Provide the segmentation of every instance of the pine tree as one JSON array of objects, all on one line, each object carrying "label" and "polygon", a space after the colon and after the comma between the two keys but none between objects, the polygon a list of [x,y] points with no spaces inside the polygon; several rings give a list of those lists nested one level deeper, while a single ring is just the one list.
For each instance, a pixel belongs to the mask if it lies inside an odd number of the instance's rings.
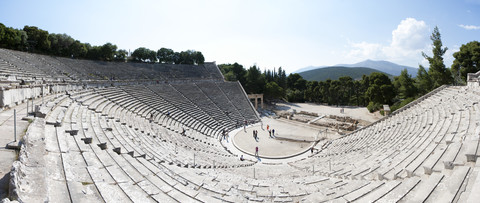
[{"label": "pine tree", "polygon": [[435,27],[433,32],[430,38],[432,41],[433,49],[432,47],[433,57],[431,57],[426,54],[422,52],[423,57],[428,60],[430,66],[428,71],[428,75],[429,75],[433,84],[432,89],[427,90],[429,91],[442,85],[447,84],[452,84],[453,80],[450,69],[446,68],[443,60],[443,56],[448,49],[448,47],[442,48],[442,44],[441,37],[438,27]]}]

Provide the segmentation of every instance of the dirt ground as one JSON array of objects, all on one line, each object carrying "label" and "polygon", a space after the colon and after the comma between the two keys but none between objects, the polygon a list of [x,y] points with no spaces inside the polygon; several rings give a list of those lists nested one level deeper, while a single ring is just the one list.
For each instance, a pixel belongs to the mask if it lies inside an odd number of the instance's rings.
[{"label": "dirt ground", "polygon": [[[288,111],[294,109],[298,112],[303,111],[316,113],[320,115],[327,115],[348,116],[358,120],[362,120],[370,122],[373,122],[383,117],[378,114],[370,113],[367,108],[363,107],[339,106],[339,107],[323,105],[316,104],[310,103],[277,103],[277,110]],[[344,109],[344,113],[340,113],[342,108]]]}]

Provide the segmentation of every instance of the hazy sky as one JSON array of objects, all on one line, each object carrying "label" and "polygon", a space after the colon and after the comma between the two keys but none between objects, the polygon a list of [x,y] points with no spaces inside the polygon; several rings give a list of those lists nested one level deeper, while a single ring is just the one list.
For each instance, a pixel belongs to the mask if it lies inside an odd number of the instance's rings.
[{"label": "hazy sky", "polygon": [[356,0],[314,1],[292,0],[288,1],[270,0],[224,0],[212,1],[190,0],[162,1],[129,1],[125,0],[105,1],[65,1],[61,0],[53,1],[0,0],[0,22],[9,27],[21,28],[25,25],[35,26],[53,33],[65,33],[83,42],[87,42],[93,45],[102,45],[107,42],[115,43],[119,48],[132,51],[139,47],[145,47],[155,50],[165,47],[178,51],[193,49],[203,53],[207,61],[216,61],[217,64],[238,62],[246,67],[256,64],[261,68],[284,67],[288,73],[307,66],[333,65],[343,63],[354,63],[368,59],[389,61],[418,68],[418,64],[426,64],[421,55],[422,50],[431,56],[430,41],[429,37],[434,27],[438,26],[442,35],[443,44],[449,48],[445,57],[446,65],[450,66],[453,60],[452,53],[458,50],[461,45],[474,40],[480,41],[480,0],[433,1],[399,0],[360,1]]}]

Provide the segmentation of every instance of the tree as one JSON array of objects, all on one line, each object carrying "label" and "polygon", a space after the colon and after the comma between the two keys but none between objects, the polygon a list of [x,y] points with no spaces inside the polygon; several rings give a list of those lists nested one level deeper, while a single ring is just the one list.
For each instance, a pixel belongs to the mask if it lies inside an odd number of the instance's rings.
[{"label": "tree", "polygon": [[287,88],[296,89],[301,90],[302,91],[306,89],[306,82],[307,82],[302,76],[297,73],[293,73],[295,74],[290,74],[287,78]]},{"label": "tree", "polygon": [[88,50],[86,44],[81,43],[80,41],[76,40],[70,45],[69,49],[70,57],[75,58],[81,58],[86,57]]},{"label": "tree", "polygon": [[[453,54],[455,59],[452,65],[452,71],[455,77],[464,81],[465,82],[467,78],[467,73],[474,73],[480,71],[480,42],[476,41],[473,41],[468,43],[461,46],[459,51]],[[460,78],[457,77],[460,76]]]},{"label": "tree", "polygon": [[431,90],[433,89],[433,82],[429,74],[422,65],[419,65],[419,70],[418,70],[416,79],[417,91],[422,95],[423,95],[427,93]]},{"label": "tree", "polygon": [[384,73],[374,72],[370,74],[369,78],[370,84],[365,94],[373,103],[380,104],[392,104],[392,101],[395,96],[394,87],[387,75],[384,74]]},{"label": "tree", "polygon": [[203,55],[200,51],[197,51],[193,53],[194,55],[194,63],[197,64],[203,64],[205,60],[205,59]]},{"label": "tree", "polygon": [[236,79],[237,80],[243,85],[247,84],[246,83],[246,74],[247,72],[244,67],[236,62],[235,62],[232,67],[232,72]]},{"label": "tree", "polygon": [[107,43],[103,45],[102,45],[100,49],[100,54],[101,60],[112,61],[116,52],[117,46],[112,44],[113,43]]},{"label": "tree", "polygon": [[27,43],[27,39],[28,37],[25,31],[12,28],[8,27],[6,27],[2,24],[0,24],[0,47],[19,50],[25,50],[28,44]]},{"label": "tree", "polygon": [[288,88],[287,87],[287,78],[285,70],[284,70],[280,67],[279,66],[277,73],[278,75],[277,84],[284,89]]},{"label": "tree", "polygon": [[160,48],[157,52],[157,57],[160,63],[174,63],[174,56],[175,52],[171,49],[167,48]]},{"label": "tree", "polygon": [[7,28],[4,24],[0,23],[0,46],[1,46],[3,45],[2,40],[4,39],[6,30]]},{"label": "tree", "polygon": [[272,81],[268,83],[267,83],[265,87],[265,95],[267,98],[276,99],[282,98],[284,94],[283,90],[276,82]]},{"label": "tree", "polygon": [[178,57],[179,57],[177,61],[174,63],[179,64],[203,64],[205,59],[204,60],[203,53],[192,50],[186,50],[188,51],[183,51],[179,53]]},{"label": "tree", "polygon": [[86,55],[87,59],[94,60],[102,60],[101,51],[101,47],[99,46],[88,46],[87,44],[87,50],[88,50]]},{"label": "tree", "polygon": [[304,97],[306,101],[317,102],[318,98],[318,81],[307,81],[306,88],[304,92]]},{"label": "tree", "polygon": [[350,102],[351,97],[353,90],[353,79],[349,76],[342,76],[344,77],[340,77],[338,80],[340,83],[340,87],[339,97],[339,101],[341,105],[348,105]]},{"label": "tree", "polygon": [[401,99],[406,99],[411,97],[415,97],[417,94],[417,89],[415,86],[415,82],[408,73],[407,69],[403,69],[405,70],[402,70],[400,76],[395,77],[394,80],[394,86],[397,91],[398,91],[398,97]]},{"label": "tree", "polygon": [[156,60],[157,52],[154,51],[144,47],[140,47],[140,48],[135,49],[131,56],[132,56],[133,60],[133,61],[142,62],[155,62]]},{"label": "tree", "polygon": [[126,50],[122,49],[121,49],[117,51],[116,52],[114,56],[114,61],[123,62],[125,62],[127,58],[127,54],[128,54]]},{"label": "tree", "polygon": [[250,94],[257,94],[262,93],[264,92],[265,82],[264,75],[262,75],[259,68],[258,68],[254,65],[247,70],[246,79],[245,91]]},{"label": "tree", "polygon": [[433,89],[438,87],[445,84],[452,84],[453,80],[450,70],[445,67],[443,59],[443,56],[448,49],[448,47],[442,48],[442,44],[441,37],[438,27],[435,27],[433,32],[430,38],[432,41],[432,47],[433,57],[431,57],[422,52],[423,57],[428,60],[430,65],[428,73],[432,79],[433,85]]},{"label": "tree", "polygon": [[51,33],[53,34],[49,34],[49,39],[51,43],[50,49],[50,53],[53,55],[60,56],[70,56],[71,54],[69,49],[72,44],[73,44],[75,40],[71,37],[66,34],[57,34]]},{"label": "tree", "polygon": [[34,26],[24,26],[24,29],[23,29],[26,33],[28,37],[28,41],[29,45],[33,52],[46,53],[50,52],[50,47],[51,43],[49,39],[49,32],[38,28]]}]

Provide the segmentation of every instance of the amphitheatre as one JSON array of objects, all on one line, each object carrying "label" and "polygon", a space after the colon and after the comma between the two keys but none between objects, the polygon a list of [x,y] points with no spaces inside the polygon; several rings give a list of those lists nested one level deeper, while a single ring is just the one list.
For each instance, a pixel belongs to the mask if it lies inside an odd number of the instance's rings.
[{"label": "amphitheatre", "polygon": [[[365,121],[353,130],[332,130],[319,121],[342,119],[341,108],[316,106],[312,104],[279,104],[285,115],[255,109],[239,82],[227,82],[214,62],[197,65],[184,65],[102,62],[46,56],[4,49],[0,49],[0,107],[1,144],[19,149],[18,159],[15,150],[1,148],[1,182],[8,184],[8,201],[31,202],[454,202],[476,202],[480,197],[479,155],[480,111],[480,99],[479,74],[469,74],[468,86],[442,86],[385,117],[365,116],[359,109],[344,107],[345,114]],[[17,142],[13,142],[13,122],[17,123]],[[272,139],[267,132],[267,126],[277,131]],[[258,140],[253,139],[253,130],[258,130]],[[255,154],[255,147],[259,147],[258,158]],[[321,115],[322,108],[329,112]]]}]

